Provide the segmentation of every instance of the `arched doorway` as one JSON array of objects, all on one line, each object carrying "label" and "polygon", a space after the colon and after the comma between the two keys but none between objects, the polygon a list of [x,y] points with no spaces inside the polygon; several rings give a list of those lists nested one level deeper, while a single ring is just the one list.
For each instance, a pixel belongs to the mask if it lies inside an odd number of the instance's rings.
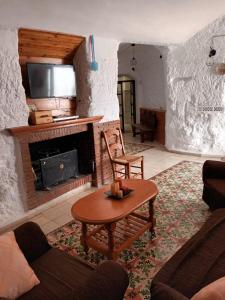
[{"label": "arched doorway", "polygon": [[129,76],[123,75],[119,75],[118,78],[117,94],[119,103],[120,113],[121,130],[124,132],[130,132],[132,123],[136,123],[136,106],[135,85],[135,80],[133,79]]}]

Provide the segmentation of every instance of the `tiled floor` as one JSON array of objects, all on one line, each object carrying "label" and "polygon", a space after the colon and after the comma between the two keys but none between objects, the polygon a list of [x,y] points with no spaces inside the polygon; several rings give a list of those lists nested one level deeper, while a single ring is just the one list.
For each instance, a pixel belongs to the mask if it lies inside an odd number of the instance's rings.
[{"label": "tiled floor", "polygon": [[[70,210],[73,203],[80,198],[94,191],[96,189],[90,187],[85,190],[73,194],[73,196],[67,196],[59,202],[53,206],[43,211],[31,219],[33,221],[39,224],[45,233],[48,233],[70,221],[72,218]],[[185,160],[204,162],[208,158],[190,155],[186,155],[173,153],[169,152],[162,146],[154,143],[146,142],[148,144],[154,145],[154,148],[145,151],[140,154],[144,155],[144,160],[145,178],[147,179],[172,166],[173,165]],[[125,134],[124,140],[130,142],[136,142],[140,143],[139,137],[132,138],[131,134]]]}]

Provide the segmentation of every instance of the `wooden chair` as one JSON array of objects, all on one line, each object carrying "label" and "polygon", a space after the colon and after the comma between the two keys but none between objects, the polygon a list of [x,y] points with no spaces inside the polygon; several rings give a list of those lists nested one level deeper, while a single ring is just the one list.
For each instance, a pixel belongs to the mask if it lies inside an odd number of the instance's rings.
[{"label": "wooden chair", "polygon": [[143,156],[140,156],[125,154],[125,150],[124,145],[121,129],[117,128],[118,129],[110,129],[104,132],[103,131],[103,135],[106,145],[112,167],[114,181],[116,177],[133,178],[140,176],[140,178],[144,179],[144,165]]},{"label": "wooden chair", "polygon": [[140,133],[141,137],[141,143],[143,143],[146,137],[150,138],[150,142],[154,140],[154,134],[156,130],[157,126],[157,122],[156,113],[151,111],[143,110],[145,109],[140,109],[140,124],[133,123],[132,126],[133,137],[137,136],[135,135],[139,133]]}]

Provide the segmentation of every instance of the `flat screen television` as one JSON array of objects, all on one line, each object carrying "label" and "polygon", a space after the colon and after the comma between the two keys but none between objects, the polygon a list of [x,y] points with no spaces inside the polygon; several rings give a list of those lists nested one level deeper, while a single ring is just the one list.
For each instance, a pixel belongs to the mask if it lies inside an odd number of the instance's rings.
[{"label": "flat screen television", "polygon": [[31,98],[37,99],[38,98],[64,97],[71,97],[76,96],[76,80],[74,68],[72,65],[47,64],[43,63],[28,63],[27,65],[30,93]]}]

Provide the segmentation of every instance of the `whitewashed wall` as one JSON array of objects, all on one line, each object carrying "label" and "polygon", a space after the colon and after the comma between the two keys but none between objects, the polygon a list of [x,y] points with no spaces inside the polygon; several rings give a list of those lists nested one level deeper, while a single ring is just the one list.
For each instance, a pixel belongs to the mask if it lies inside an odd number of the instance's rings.
[{"label": "whitewashed wall", "polygon": [[90,116],[104,115],[103,122],[119,119],[119,105],[117,95],[118,65],[117,53],[119,44],[117,40],[98,38],[95,39],[95,46],[96,60],[98,64],[98,70],[94,71],[90,70],[90,56],[89,45],[83,45],[75,56],[74,63],[77,70],[78,78],[78,91],[77,98],[78,102],[77,111],[78,114]]},{"label": "whitewashed wall", "polygon": [[[9,29],[0,27],[0,153],[0,228],[3,226],[27,215],[26,209],[23,205],[23,173],[19,150],[15,144],[13,139],[5,128],[27,125],[28,115],[25,93],[22,84],[22,80],[18,52],[18,34],[16,29]],[[89,64],[89,52],[88,45],[83,45],[79,51],[75,62],[78,78],[78,94],[79,98],[78,107],[78,114],[91,116],[96,115],[104,115],[103,121],[115,120],[119,118],[119,108],[116,89],[117,85],[118,65],[117,58],[118,42],[114,40],[96,38],[96,58],[99,64],[98,72],[90,71]]]},{"label": "whitewashed wall", "polygon": [[137,104],[136,109],[138,122],[139,120],[139,111],[140,107],[154,108],[161,109],[166,109],[165,83],[165,79],[164,60],[165,59],[164,54],[160,59],[161,51],[154,46],[144,45],[135,45],[135,57],[137,60],[137,64],[134,71],[131,70],[130,61],[133,56],[133,47],[129,46],[126,49],[125,47],[121,49],[118,54],[118,60],[119,68],[118,70],[120,75],[127,75],[134,79],[136,84],[136,100]]},{"label": "whitewashed wall", "polygon": [[167,70],[168,97],[167,102],[166,133],[166,145],[169,150],[175,150],[195,153],[215,155],[225,155],[225,111],[214,111],[208,112],[203,109],[225,109],[225,76],[216,75],[211,72],[209,67],[206,66],[206,62],[212,61],[225,62],[225,38],[220,38],[215,40],[215,47],[217,50],[217,55],[212,59],[208,58],[211,35],[220,34],[225,34],[225,18],[218,20],[200,32],[182,46],[174,47],[170,47],[168,55]]},{"label": "whitewashed wall", "polygon": [[0,226],[5,223],[11,221],[24,213],[24,210],[22,202],[22,191],[19,187],[22,179],[21,174],[22,173],[20,161],[16,161],[16,149],[13,138],[9,134],[5,128],[27,125],[28,115],[24,90],[22,86],[22,81],[20,68],[19,64],[18,49],[17,30],[11,30],[0,28],[0,154],[0,222]]}]

